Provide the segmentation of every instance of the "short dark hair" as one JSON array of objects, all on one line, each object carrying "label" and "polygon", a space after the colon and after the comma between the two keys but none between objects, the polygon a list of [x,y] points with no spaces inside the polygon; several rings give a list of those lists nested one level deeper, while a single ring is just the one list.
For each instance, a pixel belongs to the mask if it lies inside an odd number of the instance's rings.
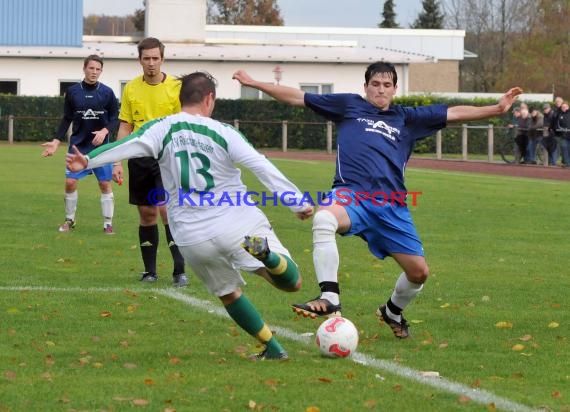
[{"label": "short dark hair", "polygon": [[147,37],[139,42],[137,46],[139,59],[141,58],[143,50],[147,50],[157,48],[159,48],[160,52],[161,58],[164,58],[164,53],[165,47],[163,43],[159,40],[156,38],[151,37]]},{"label": "short dark hair", "polygon": [[369,65],[366,70],[365,75],[365,84],[368,84],[371,78],[378,73],[391,75],[393,82],[394,86],[398,85],[397,84],[397,73],[394,65],[390,63],[386,62],[376,62]]},{"label": "short dark hair", "polygon": [[95,61],[101,64],[101,69],[103,66],[103,59],[99,56],[95,54],[94,54],[87,56],[84,60],[83,68],[84,68],[88,65],[90,61]]},{"label": "short dark hair", "polygon": [[199,71],[184,75],[178,78],[181,82],[180,99],[181,106],[196,104],[200,103],[208,94],[212,93],[214,98],[216,97],[216,93],[217,81],[212,75],[205,71]]}]

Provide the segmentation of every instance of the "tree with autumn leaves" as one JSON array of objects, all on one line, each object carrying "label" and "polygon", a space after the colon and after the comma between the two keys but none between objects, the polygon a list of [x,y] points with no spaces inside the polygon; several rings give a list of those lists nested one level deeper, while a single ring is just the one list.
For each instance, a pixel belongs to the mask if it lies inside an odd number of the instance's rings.
[{"label": "tree with autumn leaves", "polygon": [[496,92],[517,84],[530,93],[550,93],[570,97],[570,32],[568,24],[570,20],[570,0],[446,0],[445,4],[446,28],[466,30],[464,48],[476,54],[477,58],[466,58],[461,64],[460,91]]},{"label": "tree with autumn leaves", "polygon": [[209,24],[255,25],[282,26],[284,22],[280,14],[280,10],[277,4],[277,0],[209,0],[207,4],[208,8],[207,20]]}]

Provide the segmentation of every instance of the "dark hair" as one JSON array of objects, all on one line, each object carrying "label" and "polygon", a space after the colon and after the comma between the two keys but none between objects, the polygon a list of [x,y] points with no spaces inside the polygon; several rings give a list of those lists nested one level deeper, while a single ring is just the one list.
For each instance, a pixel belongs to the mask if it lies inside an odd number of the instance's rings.
[{"label": "dark hair", "polygon": [[144,50],[148,50],[150,49],[159,48],[160,52],[161,58],[164,58],[164,51],[165,47],[164,44],[157,39],[152,37],[148,37],[140,41],[137,46],[139,59],[141,58],[143,49]]},{"label": "dark hair", "polygon": [[95,54],[94,54],[87,56],[84,60],[83,68],[84,68],[88,65],[90,61],[95,61],[100,63],[101,65],[101,69],[103,66],[103,59],[99,56]]},{"label": "dark hair", "polygon": [[203,71],[198,71],[193,73],[184,75],[178,78],[181,82],[180,99],[181,106],[196,104],[200,103],[208,94],[212,93],[214,98],[216,97],[216,92],[217,82],[215,78],[207,72]]},{"label": "dark hair", "polygon": [[376,62],[369,65],[366,70],[365,75],[365,84],[368,84],[371,78],[378,73],[391,75],[393,82],[394,86],[398,85],[397,84],[397,73],[395,68],[393,64],[386,62]]}]

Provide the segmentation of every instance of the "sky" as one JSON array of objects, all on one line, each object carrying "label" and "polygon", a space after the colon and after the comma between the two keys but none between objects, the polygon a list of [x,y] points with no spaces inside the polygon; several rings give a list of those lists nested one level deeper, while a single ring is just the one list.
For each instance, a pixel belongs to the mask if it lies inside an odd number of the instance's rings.
[{"label": "sky", "polygon": [[[283,18],[286,26],[303,26],[376,28],[378,23],[382,21],[383,0],[277,0]],[[117,15],[121,16],[132,14],[135,10],[143,7],[143,0],[84,0],[84,15],[95,14]],[[396,21],[401,27],[406,28],[413,22],[421,10],[421,0],[395,0],[396,10]]]}]

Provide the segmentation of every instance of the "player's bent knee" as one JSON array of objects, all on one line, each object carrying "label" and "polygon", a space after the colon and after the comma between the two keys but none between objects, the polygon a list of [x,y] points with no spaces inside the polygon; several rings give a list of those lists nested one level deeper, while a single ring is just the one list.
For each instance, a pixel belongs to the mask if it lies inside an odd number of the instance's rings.
[{"label": "player's bent knee", "polygon": [[429,277],[429,269],[428,267],[425,263],[424,265],[420,265],[412,270],[406,271],[406,275],[409,281],[414,283],[421,284],[425,283],[426,282],[428,277]]},{"label": "player's bent knee", "polygon": [[313,223],[312,227],[313,233],[313,242],[315,243],[331,241],[334,241],[335,235],[338,228],[338,222],[335,216],[330,212],[326,210],[319,210],[315,215],[313,219]]}]

